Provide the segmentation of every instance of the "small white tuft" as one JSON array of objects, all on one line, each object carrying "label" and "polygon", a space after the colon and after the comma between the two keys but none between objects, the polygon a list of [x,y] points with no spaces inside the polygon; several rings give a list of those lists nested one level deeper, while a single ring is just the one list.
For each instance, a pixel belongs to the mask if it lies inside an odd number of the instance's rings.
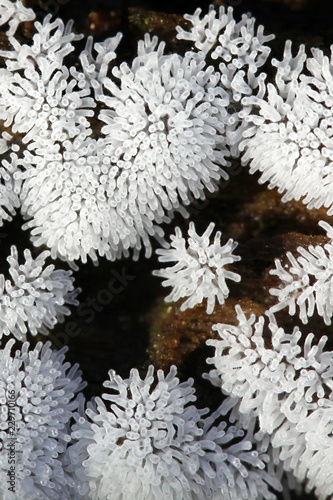
[{"label": "small white tuft", "polygon": [[225,266],[242,259],[232,253],[239,244],[231,239],[221,247],[221,232],[219,231],[215,234],[214,242],[210,245],[210,237],[216,225],[211,222],[201,237],[195,232],[195,226],[192,221],[189,226],[187,241],[182,236],[181,230],[177,227],[176,234],[171,236],[171,249],[160,249],[156,251],[160,262],[176,262],[175,266],[164,269],[153,271],[153,275],[167,279],[161,285],[174,287],[172,291],[165,299],[167,302],[176,301],[183,297],[189,297],[181,306],[181,312],[198,304],[202,303],[203,299],[207,298],[207,313],[211,314],[214,310],[216,298],[221,305],[229,295],[229,290],[226,283],[226,278],[238,282],[242,279],[240,275],[226,269]]},{"label": "small white tuft", "polygon": [[33,335],[40,333],[47,335],[57,322],[64,322],[64,317],[70,315],[70,310],[66,305],[79,305],[76,296],[81,289],[74,290],[72,272],[63,270],[56,270],[53,264],[45,266],[45,259],[51,254],[46,250],[33,259],[30,250],[26,249],[24,253],[24,263],[19,265],[17,247],[11,246],[11,254],[8,258],[10,279],[5,279],[4,275],[0,274],[0,335],[14,335],[18,340],[25,341],[27,330]]}]

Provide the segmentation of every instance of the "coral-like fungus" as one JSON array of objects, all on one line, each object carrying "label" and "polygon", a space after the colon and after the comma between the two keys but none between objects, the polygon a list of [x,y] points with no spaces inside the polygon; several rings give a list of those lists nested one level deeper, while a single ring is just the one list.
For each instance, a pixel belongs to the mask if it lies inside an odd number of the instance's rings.
[{"label": "coral-like fungus", "polygon": [[[248,320],[240,307],[236,307],[238,325],[217,324],[213,327],[222,339],[207,341],[208,345],[215,347],[215,355],[206,361],[216,366],[207,376],[214,385],[218,386],[235,401],[239,400],[238,414],[252,417],[258,417],[260,429],[257,439],[263,439],[264,435],[269,435],[273,447],[280,449],[279,457],[285,470],[292,471],[298,481],[308,481],[307,490],[315,489],[319,497],[324,499],[333,486],[332,476],[328,475],[324,480],[316,473],[332,451],[331,425],[333,393],[332,364],[333,352],[323,350],[328,337],[322,336],[317,345],[313,344],[314,334],[308,334],[302,348],[302,333],[296,326],[290,335],[277,325],[273,315],[270,315],[269,330],[272,336],[265,340],[271,343],[271,347],[266,347],[263,335],[265,326],[264,316],[257,320],[254,314]],[[316,443],[313,435],[314,429],[319,429],[321,420],[326,422]]]},{"label": "coral-like fungus", "polygon": [[140,378],[137,370],[132,370],[129,379],[124,380],[112,370],[108,373],[110,378],[103,385],[113,392],[105,394],[86,410],[88,420],[81,419],[74,426],[73,438],[78,440],[68,451],[73,469],[81,479],[81,493],[94,500],[123,500],[127,499],[154,500],[165,498],[172,500],[199,500],[205,498],[220,498],[222,493],[224,499],[274,499],[275,495],[270,491],[270,487],[280,489],[280,483],[275,475],[263,470],[269,457],[254,450],[250,441],[253,437],[250,430],[247,434],[237,426],[229,426],[223,421],[214,426],[214,416],[203,418],[207,410],[199,410],[191,403],[196,400],[192,380],[180,383],[175,365],[166,376],[160,369],[157,373],[157,381],[154,376],[154,368],[150,366],[144,379]]},{"label": "coral-like fungus", "polygon": [[10,279],[5,279],[4,275],[0,273],[0,339],[3,334],[8,335],[13,335],[20,340],[26,340],[27,330],[33,335],[40,333],[47,335],[57,322],[63,322],[65,317],[71,313],[67,305],[78,305],[77,294],[81,291],[73,286],[74,279],[71,271],[57,270],[53,263],[45,267],[45,260],[50,254],[49,250],[43,252],[34,260],[29,249],[25,249],[24,254],[25,263],[19,264],[17,248],[12,245],[11,254],[8,258]]},{"label": "coral-like fungus", "polygon": [[180,228],[176,227],[176,234],[171,236],[171,249],[159,249],[155,252],[159,255],[159,262],[177,262],[174,266],[152,272],[155,275],[166,279],[161,285],[174,287],[172,291],[165,299],[167,302],[176,301],[184,297],[189,297],[181,306],[182,311],[188,308],[192,308],[207,298],[207,313],[211,314],[214,309],[216,298],[221,305],[229,295],[229,290],[226,283],[226,278],[239,283],[241,279],[239,274],[225,269],[226,265],[239,261],[240,257],[233,254],[234,249],[239,245],[231,239],[222,247],[221,242],[221,234],[219,230],[215,235],[214,241],[211,245],[209,239],[215,227],[211,222],[201,237],[196,232],[194,223],[190,222],[187,239],[183,238]]},{"label": "coral-like fungus", "polygon": [[333,126],[332,101],[333,68],[331,60],[318,49],[312,49],[313,57],[306,58],[304,46],[301,46],[296,56],[292,55],[291,42],[287,41],[282,61],[273,60],[272,64],[277,67],[275,84],[268,84],[265,95],[248,97],[243,98],[244,105],[253,105],[253,111],[246,119],[251,126],[245,133],[240,148],[245,151],[242,160],[244,164],[250,163],[250,173],[261,172],[260,183],[268,182],[268,188],[277,187],[280,193],[284,193],[283,201],[302,199],[309,208],[328,207],[328,214],[333,214],[333,186],[331,169],[333,156],[332,134]]},{"label": "coral-like fungus", "polygon": [[12,338],[0,352],[0,401],[1,419],[0,442],[0,481],[2,497],[8,500],[22,499],[59,500],[77,498],[74,488],[75,482],[66,468],[65,453],[70,440],[69,425],[73,414],[82,403],[82,398],[76,394],[84,387],[77,364],[71,367],[69,363],[64,361],[65,348],[57,352],[50,349],[50,341],[43,346],[40,341],[31,351],[27,342],[12,355],[14,341]]}]

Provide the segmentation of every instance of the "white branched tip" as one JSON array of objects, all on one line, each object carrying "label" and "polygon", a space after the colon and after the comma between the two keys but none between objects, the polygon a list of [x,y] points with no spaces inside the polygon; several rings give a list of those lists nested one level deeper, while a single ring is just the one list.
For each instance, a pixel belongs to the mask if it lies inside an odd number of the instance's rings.
[{"label": "white branched tip", "polygon": [[35,20],[35,14],[33,10],[24,6],[21,0],[0,0],[0,26],[4,25],[8,23],[9,27],[6,33],[9,36],[13,36],[15,33],[20,23]]},{"label": "white branched tip", "polygon": [[269,309],[274,313],[288,306],[290,316],[294,315],[297,310],[301,320],[305,325],[308,321],[308,318],[313,316],[315,309],[319,316],[323,317],[325,324],[330,325],[333,312],[333,246],[331,242],[323,246],[318,245],[316,246],[311,245],[306,249],[302,247],[297,247],[298,255],[294,256],[291,252],[287,252],[286,256],[289,261],[283,266],[279,259],[275,260],[275,269],[270,270],[270,274],[275,275],[280,279],[280,285],[276,288],[269,289],[270,294],[277,297],[278,302]]}]

